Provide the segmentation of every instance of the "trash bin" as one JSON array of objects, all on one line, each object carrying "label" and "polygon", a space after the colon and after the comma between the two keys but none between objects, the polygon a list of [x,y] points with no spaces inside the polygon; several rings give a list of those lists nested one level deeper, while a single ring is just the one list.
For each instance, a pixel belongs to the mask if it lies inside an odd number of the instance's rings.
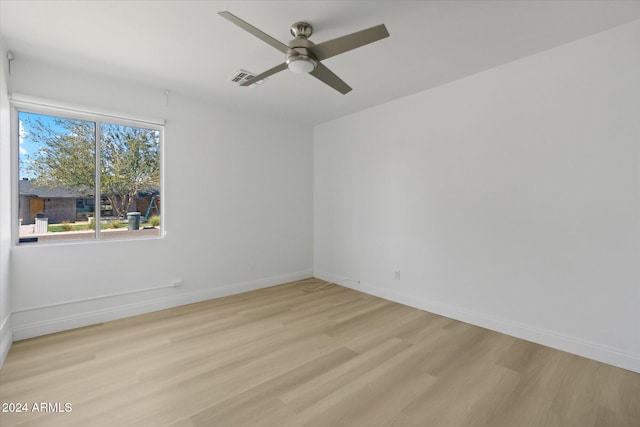
[{"label": "trash bin", "polygon": [[48,218],[43,216],[45,215],[43,214],[37,214],[35,219],[35,223],[34,232],[39,234],[48,232]]},{"label": "trash bin", "polygon": [[141,213],[139,212],[129,212],[128,214],[127,212],[128,226],[128,230],[138,230],[140,226],[140,219]]}]

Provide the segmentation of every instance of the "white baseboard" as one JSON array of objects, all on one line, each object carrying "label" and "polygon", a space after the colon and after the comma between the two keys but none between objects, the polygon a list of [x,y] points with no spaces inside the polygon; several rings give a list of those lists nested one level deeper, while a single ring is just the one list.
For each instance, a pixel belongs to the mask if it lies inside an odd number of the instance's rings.
[{"label": "white baseboard", "polygon": [[[486,314],[438,302],[430,301],[421,297],[397,292],[363,283],[357,283],[353,281],[346,281],[339,283],[343,286],[382,298],[433,313],[509,335],[615,366],[635,372],[640,373],[640,354],[634,354],[618,349],[550,331]],[[344,277],[322,271],[314,271],[314,277],[329,281],[339,282]]]},{"label": "white baseboard", "polygon": [[[130,297],[124,296],[119,299],[105,298],[110,300],[103,308],[95,309],[96,301],[78,302],[70,302],[67,307],[58,304],[53,311],[47,308],[36,309],[25,312],[17,312],[12,314],[13,339],[20,340],[100,323],[179,306],[268,287],[284,283],[311,277],[312,270],[305,270],[287,274],[243,282],[236,283],[208,289],[185,293],[182,288],[179,294],[160,297],[129,303],[123,302]],[[60,315],[61,310],[70,314]]]},{"label": "white baseboard", "polygon": [[13,342],[13,332],[11,326],[11,315],[8,315],[0,324],[0,367],[3,365],[6,358]]}]

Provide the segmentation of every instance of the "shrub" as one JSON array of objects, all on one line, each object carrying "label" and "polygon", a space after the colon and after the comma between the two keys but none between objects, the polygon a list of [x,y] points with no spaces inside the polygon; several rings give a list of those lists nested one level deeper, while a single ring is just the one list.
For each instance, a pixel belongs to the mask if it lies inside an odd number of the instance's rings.
[{"label": "shrub", "polygon": [[108,229],[113,229],[118,228],[117,222],[115,221],[106,221],[101,223],[101,229],[105,230]]},{"label": "shrub", "polygon": [[61,226],[63,231],[72,231],[73,229],[73,225],[68,221],[62,221]]},{"label": "shrub", "polygon": [[158,215],[154,215],[149,218],[149,222],[151,226],[156,227],[160,225],[160,218]]},{"label": "shrub", "polygon": [[95,224],[94,219],[95,218],[91,217],[88,222],[87,227],[88,230],[95,230]]}]

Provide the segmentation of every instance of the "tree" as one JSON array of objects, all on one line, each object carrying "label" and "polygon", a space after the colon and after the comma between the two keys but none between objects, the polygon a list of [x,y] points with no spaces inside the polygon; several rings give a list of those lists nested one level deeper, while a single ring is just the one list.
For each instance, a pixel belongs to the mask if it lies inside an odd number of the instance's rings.
[{"label": "tree", "polygon": [[36,184],[51,187],[66,186],[88,194],[94,194],[95,184],[95,124],[91,122],[59,118],[54,118],[30,115],[26,118],[21,114],[28,137],[38,148],[36,152],[25,156],[21,156],[21,169],[34,180]]},{"label": "tree", "polygon": [[[26,117],[28,136],[40,149],[21,160],[22,166],[38,185],[55,186],[65,186],[91,195],[95,194],[95,145],[96,124],[92,122],[55,117],[46,119]],[[100,123],[100,194],[108,199],[117,215],[121,217],[125,216],[140,193],[157,191],[160,181],[159,131],[129,126]]]},{"label": "tree", "polygon": [[129,210],[131,206],[141,192],[152,193],[159,188],[160,176],[159,132],[155,130],[127,126],[108,124],[102,124],[101,147],[101,184],[102,194],[107,197],[118,216],[124,216]]}]

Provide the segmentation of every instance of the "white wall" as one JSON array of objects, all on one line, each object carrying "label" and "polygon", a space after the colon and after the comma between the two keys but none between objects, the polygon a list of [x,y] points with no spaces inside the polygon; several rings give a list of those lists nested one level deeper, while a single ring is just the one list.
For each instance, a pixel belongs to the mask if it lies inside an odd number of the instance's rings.
[{"label": "white wall", "polygon": [[[80,74],[16,57],[14,71],[9,79],[9,89],[13,92],[138,115],[166,118],[164,174],[166,185],[162,198],[167,236],[162,240],[90,243],[41,246],[24,245],[13,248],[11,258],[13,327],[15,338],[19,339],[148,311],[281,283],[310,276],[312,269],[312,130],[260,117],[251,117],[220,106],[206,105],[172,92],[165,107],[164,88],[149,88],[100,76]],[[184,287],[156,290],[79,302],[75,301],[168,284],[175,279],[184,279]]]},{"label": "white wall", "polygon": [[11,301],[9,276],[10,272],[9,266],[11,242],[11,230],[9,222],[4,219],[11,217],[11,181],[10,118],[10,110],[7,92],[6,80],[8,71],[6,51],[3,40],[0,36],[0,170],[0,366],[2,365],[11,345],[13,338],[11,324]]},{"label": "white wall", "polygon": [[[314,274],[325,279],[360,279],[360,284],[344,283],[384,297],[640,372],[640,20],[440,87],[315,127],[314,137]],[[400,269],[400,281],[393,277]]]}]

